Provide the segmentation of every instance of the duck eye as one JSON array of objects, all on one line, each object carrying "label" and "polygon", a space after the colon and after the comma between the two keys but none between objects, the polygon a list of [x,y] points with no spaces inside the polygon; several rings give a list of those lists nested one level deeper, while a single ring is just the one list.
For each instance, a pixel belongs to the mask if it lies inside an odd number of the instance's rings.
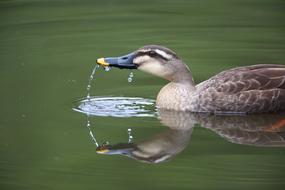
[{"label": "duck eye", "polygon": [[154,51],[150,51],[149,54],[151,56],[155,56],[156,54],[156,52]]}]

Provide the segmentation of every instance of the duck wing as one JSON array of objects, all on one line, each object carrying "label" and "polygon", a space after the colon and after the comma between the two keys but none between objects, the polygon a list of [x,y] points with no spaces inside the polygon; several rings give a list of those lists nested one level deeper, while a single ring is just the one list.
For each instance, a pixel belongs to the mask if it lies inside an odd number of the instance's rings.
[{"label": "duck wing", "polygon": [[199,90],[205,91],[204,95],[209,97],[213,100],[218,100],[219,104],[213,106],[215,110],[222,111],[252,112],[264,112],[285,110],[285,65],[260,64],[262,65],[256,65],[236,68],[224,71],[204,82],[198,87],[202,87]]},{"label": "duck wing", "polygon": [[285,65],[253,65],[255,66],[241,67],[225,71],[219,74],[212,78],[216,81],[219,81],[216,86],[218,92],[223,92],[231,94],[236,93],[243,91],[256,90],[284,89],[285,89]]}]

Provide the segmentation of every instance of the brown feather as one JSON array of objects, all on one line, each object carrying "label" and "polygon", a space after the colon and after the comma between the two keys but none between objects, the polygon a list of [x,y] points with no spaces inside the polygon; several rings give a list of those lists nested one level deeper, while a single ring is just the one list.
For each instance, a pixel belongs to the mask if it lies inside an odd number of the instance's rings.
[{"label": "brown feather", "polygon": [[241,67],[222,72],[197,86],[200,92],[204,94],[203,98],[207,99],[207,102],[212,102],[211,105],[204,105],[204,110],[209,110],[209,106],[211,111],[231,111],[252,113],[257,112],[268,112],[285,110],[285,65],[253,65],[255,66]]}]

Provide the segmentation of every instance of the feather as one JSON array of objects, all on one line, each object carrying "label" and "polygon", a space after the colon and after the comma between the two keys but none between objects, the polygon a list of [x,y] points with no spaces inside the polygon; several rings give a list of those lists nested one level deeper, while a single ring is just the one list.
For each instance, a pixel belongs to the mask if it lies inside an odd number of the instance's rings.
[{"label": "feather", "polygon": [[220,73],[197,86],[198,90],[203,94],[201,98],[211,97],[206,101],[213,105],[206,105],[202,106],[204,110],[209,110],[209,107],[213,107],[211,111],[232,111],[252,113],[257,112],[268,112],[285,110],[285,65],[256,65],[231,69]]}]

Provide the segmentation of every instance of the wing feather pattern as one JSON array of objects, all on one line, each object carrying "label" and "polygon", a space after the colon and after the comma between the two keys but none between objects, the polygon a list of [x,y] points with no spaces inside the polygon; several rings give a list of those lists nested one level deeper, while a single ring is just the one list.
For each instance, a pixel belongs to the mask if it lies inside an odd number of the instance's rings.
[{"label": "wing feather pattern", "polygon": [[[285,110],[285,65],[278,65],[265,64],[261,65],[256,65],[236,68],[222,72],[197,86],[199,90],[204,91],[203,99],[204,97],[207,102],[215,100],[219,104],[212,103],[211,106],[213,111],[248,112],[268,112]],[[205,108],[205,110],[210,108]]]}]

